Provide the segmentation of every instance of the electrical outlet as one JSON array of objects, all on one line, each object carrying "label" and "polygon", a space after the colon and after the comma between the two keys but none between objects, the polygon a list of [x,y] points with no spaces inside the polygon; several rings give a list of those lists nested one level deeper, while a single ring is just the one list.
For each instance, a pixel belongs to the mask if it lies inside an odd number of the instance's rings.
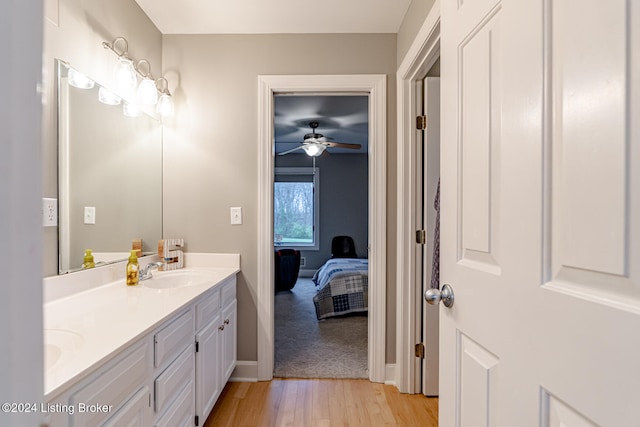
[{"label": "electrical outlet", "polygon": [[231,207],[230,210],[231,220],[231,224],[234,225],[241,225],[242,223],[242,208],[240,207]]},{"label": "electrical outlet", "polygon": [[42,218],[44,227],[52,227],[57,226],[58,218],[57,207],[57,199],[53,198],[42,198]]},{"label": "electrical outlet", "polygon": [[84,207],[84,224],[87,224],[94,225],[96,221],[96,208],[94,207]]},{"label": "electrical outlet", "polygon": [[302,267],[306,266],[306,259],[305,257],[301,257],[300,260],[300,267]]}]

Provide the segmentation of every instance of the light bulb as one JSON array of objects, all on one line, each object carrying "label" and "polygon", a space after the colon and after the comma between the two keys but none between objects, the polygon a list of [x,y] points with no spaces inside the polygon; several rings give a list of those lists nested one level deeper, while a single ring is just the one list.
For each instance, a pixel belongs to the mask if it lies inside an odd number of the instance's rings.
[{"label": "light bulb", "polygon": [[173,101],[171,96],[165,93],[163,93],[160,97],[157,104],[156,111],[161,117],[165,117],[170,116],[174,114],[174,108]]},{"label": "light bulb", "polygon": [[137,76],[133,67],[133,63],[130,59],[123,57],[119,57],[114,72],[114,78],[116,91],[121,97],[128,98],[133,94],[133,91],[137,83]]},{"label": "light bulb", "polygon": [[119,105],[121,102],[121,98],[103,87],[100,87],[98,94],[98,98],[100,102],[109,105]]},{"label": "light bulb", "polygon": [[140,107],[136,104],[134,103],[130,103],[125,101],[123,105],[123,114],[128,117],[138,117],[141,115],[141,111]]},{"label": "light bulb", "polygon": [[138,87],[137,92],[137,100],[139,104],[146,105],[155,105],[158,101],[158,92],[154,81],[148,78],[144,78]]},{"label": "light bulb", "polygon": [[322,154],[326,148],[327,147],[323,144],[317,143],[309,143],[302,146],[303,149],[308,156],[314,157],[318,156]]},{"label": "light bulb", "polygon": [[83,74],[71,68],[70,67],[68,74],[68,84],[74,87],[81,89],[89,89],[93,88],[95,84],[93,80],[90,79]]}]

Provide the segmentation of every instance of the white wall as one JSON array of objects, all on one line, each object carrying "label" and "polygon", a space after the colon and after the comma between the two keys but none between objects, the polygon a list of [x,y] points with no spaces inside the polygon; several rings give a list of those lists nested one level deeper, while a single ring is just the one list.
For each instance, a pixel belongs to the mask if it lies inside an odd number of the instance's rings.
[{"label": "white wall", "polygon": [[[0,77],[5,89],[0,100],[0,240],[0,270],[2,274],[0,281],[0,403],[41,402],[43,397],[42,293],[41,206],[41,99],[38,89],[41,82],[42,4],[36,0],[8,0],[3,2],[0,14],[0,56],[3,60]],[[37,426],[43,421],[40,413],[8,413],[1,411],[0,426]]]},{"label": "white wall", "polygon": [[[388,74],[388,119],[387,124],[388,188],[395,188],[395,133],[395,106],[396,36],[392,34],[380,35],[322,35],[288,34],[281,35],[163,35],[164,72],[178,85],[171,88],[176,102],[176,117],[165,129],[164,184],[164,235],[170,237],[183,237],[190,251],[235,252],[241,254],[241,273],[238,283],[239,333],[238,356],[240,360],[257,361],[257,236],[258,178],[257,115],[258,75],[325,74]],[[395,299],[388,309],[387,362],[395,361]],[[389,252],[395,254],[395,197],[390,194],[387,211]],[[229,210],[230,206],[243,206],[244,225],[234,226],[229,225]],[[395,256],[390,256],[387,263],[388,294],[395,294]]]}]

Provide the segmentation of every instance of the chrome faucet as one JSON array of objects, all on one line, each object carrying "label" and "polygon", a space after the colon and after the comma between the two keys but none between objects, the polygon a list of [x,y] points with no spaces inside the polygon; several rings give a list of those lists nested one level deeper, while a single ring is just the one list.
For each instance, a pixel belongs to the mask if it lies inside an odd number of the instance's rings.
[{"label": "chrome faucet", "polygon": [[144,267],[139,270],[139,281],[150,279],[152,276],[151,270],[155,268],[159,268],[165,264],[162,262],[154,262],[148,264]]}]

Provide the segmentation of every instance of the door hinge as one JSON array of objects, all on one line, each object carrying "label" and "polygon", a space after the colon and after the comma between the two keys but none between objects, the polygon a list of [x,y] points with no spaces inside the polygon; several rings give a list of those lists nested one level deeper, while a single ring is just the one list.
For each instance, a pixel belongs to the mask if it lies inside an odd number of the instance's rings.
[{"label": "door hinge", "polygon": [[418,244],[422,244],[422,245],[426,244],[426,231],[423,229],[419,230],[416,230],[416,243]]},{"label": "door hinge", "polygon": [[424,358],[425,356],[425,347],[423,343],[419,343],[415,345],[415,357]]},{"label": "door hinge", "polygon": [[194,419],[195,425],[195,426],[199,426],[199,416],[197,415],[195,415],[195,421]]},{"label": "door hinge", "polygon": [[425,130],[427,127],[427,116],[425,115],[420,115],[422,116],[417,116],[416,121],[416,129],[419,130]]}]

